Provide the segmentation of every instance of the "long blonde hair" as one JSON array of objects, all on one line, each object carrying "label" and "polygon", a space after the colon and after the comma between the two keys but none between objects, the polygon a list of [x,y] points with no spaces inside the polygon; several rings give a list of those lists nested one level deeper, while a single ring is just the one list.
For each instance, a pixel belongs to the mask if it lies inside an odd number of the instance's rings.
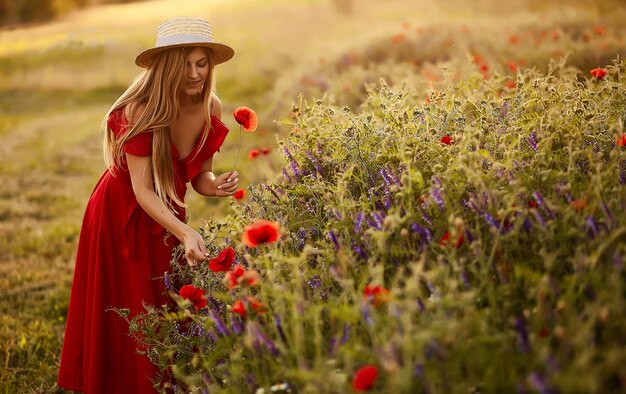
[{"label": "long blonde hair", "polygon": [[[176,193],[169,127],[180,115],[179,88],[186,74],[186,55],[195,49],[187,47],[184,51],[179,48],[165,51],[156,58],[152,66],[141,72],[107,112],[103,122],[104,137],[103,142],[103,153],[106,166],[115,173],[121,167],[124,160],[123,147],[126,142],[142,132],[153,131],[152,144],[151,167],[154,183],[154,191],[173,213],[177,213],[176,206],[187,207]],[[145,105],[144,111],[128,132],[122,133],[118,138],[107,125],[107,120],[113,112],[130,104],[135,105]],[[200,93],[204,106],[207,128],[210,128],[210,109],[215,82],[214,73],[214,65],[210,50],[206,49],[209,65],[207,79]],[[200,147],[204,144],[208,133],[203,132]]]}]

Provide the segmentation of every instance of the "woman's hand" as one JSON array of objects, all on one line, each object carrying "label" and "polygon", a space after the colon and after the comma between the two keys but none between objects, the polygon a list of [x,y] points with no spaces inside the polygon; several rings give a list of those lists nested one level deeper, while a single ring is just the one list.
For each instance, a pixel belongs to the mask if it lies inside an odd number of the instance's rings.
[{"label": "woman's hand", "polygon": [[215,192],[215,196],[221,197],[225,197],[234,195],[238,188],[238,172],[233,170],[218,176],[213,180],[213,184]]},{"label": "woman's hand", "polygon": [[182,240],[185,246],[185,257],[188,263],[191,267],[195,267],[199,262],[206,261],[208,254],[207,250],[205,246],[204,241],[199,233],[194,230],[190,228],[185,231]]}]

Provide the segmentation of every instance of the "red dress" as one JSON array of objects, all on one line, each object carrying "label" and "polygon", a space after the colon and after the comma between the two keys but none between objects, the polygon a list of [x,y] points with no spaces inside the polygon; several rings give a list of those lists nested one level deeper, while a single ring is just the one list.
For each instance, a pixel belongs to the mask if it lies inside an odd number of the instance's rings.
[{"label": "red dress", "polygon": [[[145,357],[136,353],[137,344],[128,334],[128,324],[114,311],[106,310],[110,308],[128,308],[131,316],[144,310],[142,303],[159,306],[168,302],[164,294],[163,273],[169,270],[173,247],[180,242],[173,236],[165,237],[166,231],[139,206],[132,189],[129,171],[125,165],[114,174],[108,170],[103,174],[94,189],[87,205],[80,235],[57,385],[66,389],[88,393],[155,393],[151,380],[157,375],[157,368]],[[211,126],[204,144],[200,146],[201,136],[191,153],[182,159],[172,143],[172,153],[176,182],[176,193],[182,202],[189,181],[199,174],[202,163],[218,151],[229,130],[218,118],[211,116]],[[125,152],[140,156],[150,156],[152,147],[152,132],[145,132],[131,139],[125,145]],[[126,131],[127,122],[122,108],[112,113],[107,122],[110,129],[119,136]],[[178,218],[184,221],[186,217],[184,209],[179,209]]]}]

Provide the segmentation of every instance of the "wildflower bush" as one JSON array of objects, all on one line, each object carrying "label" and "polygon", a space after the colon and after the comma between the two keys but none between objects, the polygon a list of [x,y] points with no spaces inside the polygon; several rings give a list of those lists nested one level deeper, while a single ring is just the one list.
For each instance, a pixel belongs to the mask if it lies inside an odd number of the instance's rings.
[{"label": "wildflower bush", "polygon": [[132,333],[145,345],[146,353],[163,371],[161,388],[181,392],[309,392],[342,393],[357,389],[378,392],[505,392],[512,391],[613,392],[625,389],[624,263],[626,230],[626,140],[623,129],[626,95],[623,61],[619,60],[592,75],[567,66],[564,61],[551,63],[547,73],[526,69],[515,74],[516,87],[502,88],[502,77],[484,79],[478,72],[466,80],[450,84],[426,101],[408,85],[393,89],[383,81],[370,88],[359,113],[319,100],[294,104],[290,136],[279,142],[285,158],[281,177],[248,189],[248,202],[232,201],[232,213],[224,220],[207,222],[202,231],[213,261],[193,269],[178,263],[181,255],[174,256],[173,269],[163,277],[174,301],[171,306],[147,307],[146,313],[129,319]]}]

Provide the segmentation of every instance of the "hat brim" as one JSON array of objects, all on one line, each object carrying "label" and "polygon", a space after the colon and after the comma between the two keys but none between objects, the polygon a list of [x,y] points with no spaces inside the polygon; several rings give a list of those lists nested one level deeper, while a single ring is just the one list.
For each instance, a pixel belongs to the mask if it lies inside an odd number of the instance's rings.
[{"label": "hat brim", "polygon": [[156,56],[162,52],[175,48],[190,47],[203,47],[211,49],[213,61],[214,65],[226,62],[234,56],[234,50],[230,47],[226,45],[218,43],[201,43],[184,43],[150,48],[145,50],[138,54],[135,60],[135,64],[140,67],[146,68],[152,65]]}]

